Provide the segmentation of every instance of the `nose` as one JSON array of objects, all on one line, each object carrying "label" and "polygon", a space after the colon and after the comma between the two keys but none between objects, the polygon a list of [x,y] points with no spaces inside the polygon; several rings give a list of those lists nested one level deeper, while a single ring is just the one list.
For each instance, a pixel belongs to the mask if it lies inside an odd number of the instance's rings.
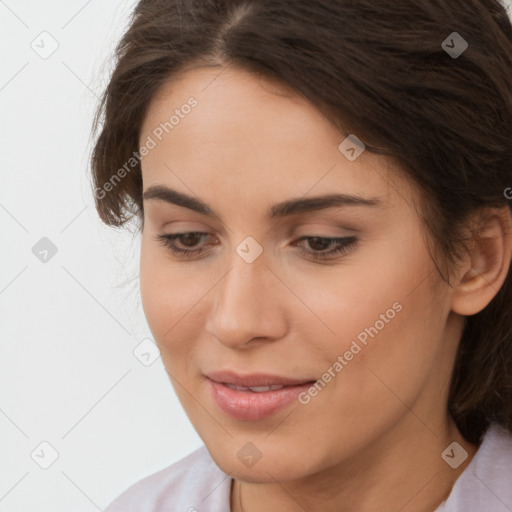
[{"label": "nose", "polygon": [[206,325],[206,330],[221,343],[230,348],[236,349],[252,347],[257,342],[267,342],[281,338],[286,333],[286,320],[284,312],[284,298],[278,293],[279,282],[267,267],[264,258],[262,257],[249,264],[236,254],[231,260],[230,269],[213,289],[213,302]]}]

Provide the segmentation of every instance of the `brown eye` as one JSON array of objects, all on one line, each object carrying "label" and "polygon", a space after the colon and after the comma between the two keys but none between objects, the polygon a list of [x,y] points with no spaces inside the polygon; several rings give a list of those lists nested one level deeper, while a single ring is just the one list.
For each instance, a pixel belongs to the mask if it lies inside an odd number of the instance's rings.
[{"label": "brown eye", "polygon": [[[297,244],[303,252],[314,259],[331,259],[349,252],[356,244],[357,238],[353,236],[349,237],[334,238],[320,237],[302,237]],[[307,242],[308,249],[304,249],[300,242]]]},{"label": "brown eye", "polygon": [[314,251],[324,251],[330,247],[331,247],[331,243],[332,239],[316,237],[312,237],[312,238],[307,239],[309,247]]},{"label": "brown eye", "polygon": [[194,247],[197,243],[197,242],[201,240],[202,234],[200,233],[194,232],[192,233],[186,233],[181,235],[176,239],[180,240],[180,243],[186,247]]},{"label": "brown eye", "polygon": [[190,257],[199,255],[200,253],[204,252],[204,244],[201,246],[201,241],[207,237],[211,237],[210,234],[202,232],[186,232],[188,233],[165,234],[158,234],[155,238],[159,241],[173,253],[177,255]]}]

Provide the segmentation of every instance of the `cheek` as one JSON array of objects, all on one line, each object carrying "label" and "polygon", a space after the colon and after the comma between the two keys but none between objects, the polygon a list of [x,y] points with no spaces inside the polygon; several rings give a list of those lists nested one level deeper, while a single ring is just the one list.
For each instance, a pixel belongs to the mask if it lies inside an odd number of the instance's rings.
[{"label": "cheek", "polygon": [[425,384],[438,356],[443,333],[445,304],[440,291],[437,295],[432,288],[431,262],[421,245],[412,245],[407,249],[401,248],[400,254],[389,252],[387,258],[382,258],[383,250],[378,261],[359,261],[350,272],[343,272],[343,279],[334,279],[325,285],[323,294],[310,296],[314,301],[312,307],[334,332],[329,343],[318,341],[311,347],[312,353],[322,354],[320,371],[335,373],[329,392],[321,391],[327,400],[331,392],[336,394],[335,406],[332,410],[333,414],[347,413],[364,416],[373,406],[382,409],[395,410],[401,403],[396,396],[406,403],[412,403]]},{"label": "cheek", "polygon": [[184,346],[183,339],[194,335],[198,323],[193,321],[196,311],[195,307],[204,295],[207,283],[196,279],[176,263],[170,261],[164,249],[157,247],[143,237],[141,249],[140,268],[140,291],[145,316],[154,338],[164,357],[167,350],[171,349],[174,339],[176,347]]},{"label": "cheek", "polygon": [[363,250],[342,262],[338,267],[318,268],[313,272],[304,272],[299,276],[293,275],[293,270],[281,269],[285,281],[290,283],[295,293],[310,309],[309,320],[323,333],[330,333],[327,338],[319,336],[315,345],[319,352],[327,352],[348,350],[352,341],[358,337],[361,342],[378,337],[404,323],[406,318],[411,316],[420,320],[428,315],[425,309],[431,303],[432,297],[427,278],[430,272],[429,258],[421,248],[416,248],[414,243],[409,243],[409,247],[401,247],[398,251],[392,248],[392,241],[371,251]]}]

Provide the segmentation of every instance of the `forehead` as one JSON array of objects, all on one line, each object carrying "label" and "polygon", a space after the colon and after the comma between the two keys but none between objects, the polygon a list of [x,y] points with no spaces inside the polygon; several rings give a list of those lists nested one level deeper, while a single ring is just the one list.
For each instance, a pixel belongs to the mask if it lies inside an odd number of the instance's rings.
[{"label": "forehead", "polygon": [[[241,125],[256,143],[267,134],[272,136],[278,134],[281,140],[287,137],[296,142],[298,137],[307,138],[312,142],[320,136],[324,137],[327,133],[335,143],[340,136],[317,109],[287,86],[258,75],[234,67],[222,68],[208,68],[202,67],[183,72],[162,85],[151,102],[143,126],[143,132],[149,131],[153,127],[167,120],[175,111],[188,110],[183,108],[192,97],[198,103],[182,120],[173,129],[173,134],[179,137],[187,125],[193,125],[196,137],[205,142],[209,139],[219,139],[219,135],[227,135],[223,131],[233,128],[230,135],[240,141],[244,134],[235,130]],[[256,133],[262,136],[255,139]],[[211,131],[212,125],[217,129]]]},{"label": "forehead", "polygon": [[310,103],[286,86],[237,68],[200,68],[189,70],[166,82],[151,101],[141,129],[140,144],[152,137],[157,144],[142,161],[143,180],[146,185],[156,182],[177,183],[176,178],[186,177],[186,182],[192,189],[218,187],[220,177],[226,186],[230,183],[235,191],[237,186],[272,195],[274,191],[288,190],[289,195],[301,195],[314,188],[320,193],[331,192],[333,188],[348,193],[360,193],[369,188],[372,195],[379,194],[389,201],[391,172],[387,158],[364,152],[356,161],[350,161],[337,149],[346,136],[338,130]]}]

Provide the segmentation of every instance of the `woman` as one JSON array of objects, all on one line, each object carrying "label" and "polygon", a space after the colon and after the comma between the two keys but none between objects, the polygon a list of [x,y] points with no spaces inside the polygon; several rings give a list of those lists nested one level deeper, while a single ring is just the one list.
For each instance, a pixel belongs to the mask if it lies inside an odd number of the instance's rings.
[{"label": "woman", "polygon": [[145,314],[176,393],[205,446],[184,459],[134,485],[108,508],[108,512],[151,511],[316,511],[349,512],[505,511],[512,509],[512,276],[512,224],[510,191],[512,175],[512,25],[498,0],[403,0],[397,3],[368,0],[142,0],[136,7],[130,27],[119,44],[115,68],[98,113],[96,127],[102,126],[91,158],[97,209],[105,223],[119,227],[134,215],[140,220],[141,246],[140,287]]}]

